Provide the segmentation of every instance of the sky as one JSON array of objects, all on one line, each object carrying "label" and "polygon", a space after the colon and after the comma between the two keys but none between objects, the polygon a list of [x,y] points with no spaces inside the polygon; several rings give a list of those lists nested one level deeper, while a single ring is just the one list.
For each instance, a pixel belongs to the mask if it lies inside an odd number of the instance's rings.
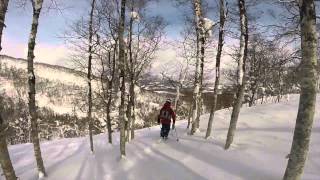
[{"label": "sky", "polygon": [[[66,30],[69,24],[77,20],[82,16],[88,16],[89,12],[90,0],[56,0],[61,10],[47,10],[49,0],[46,0],[40,18],[35,50],[35,61],[40,62],[57,65],[68,66],[68,62],[71,52],[67,47],[64,40],[61,36]],[[30,3],[28,2],[25,7],[21,7],[16,3],[20,0],[10,0],[8,10],[5,21],[7,27],[4,29],[2,49],[1,53],[18,58],[22,58],[26,59],[27,55],[27,47],[29,35],[31,27],[32,15],[32,8]],[[191,9],[181,6],[178,7],[174,0],[153,0],[147,7],[149,15],[158,15],[163,17],[168,24],[165,30],[165,41],[171,41],[179,39],[184,24],[183,19],[183,13],[192,13]],[[155,62],[155,66],[166,64],[166,63],[175,59],[177,55],[174,49],[164,45],[157,54]],[[209,13],[212,18],[214,13]]]},{"label": "sky", "polygon": [[[90,0],[56,0],[61,10],[50,10],[49,12],[47,8],[49,0],[45,0],[44,7],[41,14],[36,42],[35,55],[35,61],[51,64],[65,66],[67,63],[70,56],[70,52],[61,36],[66,30],[69,24],[83,16],[88,16],[89,12]],[[27,47],[28,39],[31,27],[32,13],[31,5],[28,0],[25,7],[18,7],[17,2],[20,0],[10,0],[5,22],[7,27],[4,30],[2,45],[3,49],[1,53],[18,58],[27,58]],[[188,13],[193,14],[192,10],[187,7],[177,7],[174,0],[156,0],[148,5],[148,11],[152,15],[161,15],[168,23],[165,39],[169,41],[179,39],[181,30],[183,29],[183,13]],[[167,48],[170,46],[164,46],[168,49],[161,49],[157,54],[155,65],[163,62],[163,64],[176,58],[177,54],[175,53],[173,48]],[[260,17],[262,24],[269,24],[274,22],[275,18],[267,14],[266,13],[268,8],[271,9],[274,7],[263,5],[254,9]],[[218,17],[218,11],[215,9],[211,9],[207,16],[211,19],[217,21]],[[218,0],[209,0],[211,7],[215,6]],[[238,42],[226,37],[229,44],[236,43]]]},{"label": "sky", "polygon": [[[48,4],[44,4],[44,8],[40,17],[35,52],[35,61],[51,64],[60,65],[65,65],[70,53],[64,41],[61,37],[70,23],[71,23],[81,16],[86,16],[88,13],[88,7],[89,3],[88,0],[58,0],[58,4],[60,4],[60,10],[47,10]],[[5,22],[7,27],[4,30],[2,45],[3,49],[1,53],[18,58],[26,58],[27,54],[27,45],[31,27],[32,15],[32,10],[30,2],[24,7],[18,7],[17,0],[10,0]],[[179,18],[179,12],[176,6],[175,7],[171,0],[160,0],[149,5],[150,12],[152,12],[156,15],[161,15],[169,24],[166,29],[166,39],[173,39],[177,37],[182,27],[182,22]]]},{"label": "sky", "polygon": [[[84,0],[79,0],[75,1],[71,0],[58,0],[59,3],[63,2],[64,4],[62,11],[52,10],[48,11],[48,9],[44,8],[40,17],[37,37],[36,41],[35,56],[36,56],[35,61],[42,62],[50,64],[63,65],[69,53],[67,48],[65,47],[64,40],[60,38],[66,27],[68,22],[73,20],[80,16],[78,14],[84,14],[86,3]],[[27,46],[29,35],[31,29],[32,13],[31,3],[28,2],[25,7],[18,7],[17,0],[10,0],[5,22],[7,27],[4,29],[3,42],[3,49],[2,54],[4,54],[19,58],[26,58],[27,54]],[[48,4],[44,4],[44,7],[48,7]]]}]

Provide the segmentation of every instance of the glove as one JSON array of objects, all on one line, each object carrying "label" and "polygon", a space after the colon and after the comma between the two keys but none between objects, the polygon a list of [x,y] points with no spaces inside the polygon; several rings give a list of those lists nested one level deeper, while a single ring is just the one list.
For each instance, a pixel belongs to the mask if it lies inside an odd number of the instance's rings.
[{"label": "glove", "polygon": [[172,124],[172,130],[176,129],[175,128],[175,124]]}]

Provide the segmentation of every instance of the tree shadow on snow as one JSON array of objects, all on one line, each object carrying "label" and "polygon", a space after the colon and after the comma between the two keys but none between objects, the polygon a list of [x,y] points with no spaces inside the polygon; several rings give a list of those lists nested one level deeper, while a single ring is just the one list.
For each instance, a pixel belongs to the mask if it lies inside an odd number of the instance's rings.
[{"label": "tree shadow on snow", "polygon": [[[269,180],[272,179],[278,179],[275,176],[254,165],[256,164],[248,164],[248,162],[240,162],[235,160],[231,160],[227,158],[224,158],[221,154],[211,153],[210,154],[206,152],[202,151],[200,152],[198,147],[188,146],[183,143],[179,143],[179,146],[173,146],[173,144],[168,143],[168,145],[172,148],[178,150],[176,151],[181,151],[187,154],[189,154],[189,152],[198,152],[200,153],[193,153],[192,156],[213,166],[225,171],[226,172],[234,175],[238,177],[242,177],[244,179],[256,179],[256,178]],[[216,161],[210,161],[210,159],[214,159]],[[179,147],[178,149],[176,148]]]},{"label": "tree shadow on snow", "polygon": [[[208,179],[195,172],[184,164],[169,156],[154,147],[150,146],[151,145],[138,140],[137,139],[133,145],[137,147],[135,148],[139,153],[143,152],[143,158],[138,160],[139,165],[133,167],[135,171],[141,172],[140,178],[143,179],[182,179],[186,180],[190,179],[191,180],[195,179],[200,180],[204,180]],[[146,148],[150,150],[145,152]]]}]

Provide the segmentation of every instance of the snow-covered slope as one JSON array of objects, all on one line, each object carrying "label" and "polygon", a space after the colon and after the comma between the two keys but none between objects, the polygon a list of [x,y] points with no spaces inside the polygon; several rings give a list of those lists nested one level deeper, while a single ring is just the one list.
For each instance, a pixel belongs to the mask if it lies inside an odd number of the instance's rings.
[{"label": "snow-covered slope", "polygon": [[[68,68],[41,63],[35,63],[36,85],[37,94],[36,95],[37,106],[51,110],[56,114],[61,115],[74,115],[80,118],[85,118],[87,110],[86,101],[87,87],[86,74]],[[27,94],[28,92],[27,85],[27,61],[23,59],[19,59],[0,54],[0,92],[16,101],[20,98],[26,102],[28,98]],[[166,98],[166,95],[157,94],[152,91],[144,91],[137,88],[140,91],[136,91],[136,102],[137,106],[136,108],[137,118],[136,122],[139,127],[146,125],[146,121],[154,120],[155,118],[151,117],[154,112],[159,109]],[[94,106],[95,111],[93,113],[94,118],[98,119],[104,127],[105,124],[105,116],[102,111],[101,107],[95,108]],[[93,86],[94,95],[101,93],[101,85],[98,81],[94,80],[92,84]],[[95,100],[94,105],[98,106],[101,102],[99,98],[94,97]],[[114,113],[117,113],[117,107],[114,107]],[[149,106],[150,102],[156,106]],[[116,104],[119,101],[115,101]]]},{"label": "snow-covered slope", "polygon": [[[83,76],[81,76],[82,73],[63,67],[40,63],[35,63],[35,74],[37,79],[36,83],[37,91],[37,102],[39,107],[44,107],[52,109],[55,112],[59,114],[63,114],[67,113],[72,114],[75,107],[74,103],[79,95],[79,91],[85,88],[86,82]],[[4,91],[8,96],[16,99],[18,95],[15,89],[20,89],[21,93],[23,99],[27,99],[27,61],[23,59],[18,59],[4,55],[0,55],[0,69],[2,73],[15,74],[12,72],[17,72],[15,77],[9,75],[0,77],[0,90]],[[84,113],[79,111],[76,113],[80,116],[84,116]]]},{"label": "snow-covered slope", "polygon": [[[35,72],[36,76],[47,79],[53,81],[58,81],[62,83],[69,84],[76,84],[80,86],[85,86],[86,82],[82,76],[81,78],[81,72],[78,72],[74,70],[60,66],[51,65],[42,63],[35,63]],[[23,59],[19,59],[4,55],[0,56],[1,63],[5,64],[8,68],[13,67],[19,69],[27,69],[27,61]]]},{"label": "snow-covered slope", "polygon": [[[282,178],[287,162],[286,156],[290,150],[298,103],[298,96],[294,96],[290,102],[283,102],[279,104],[266,104],[251,108],[243,108],[241,112],[237,132],[231,149],[227,151],[223,149],[230,117],[230,110],[219,110],[214,121],[213,138],[206,141],[203,137],[207,123],[208,115],[202,116],[200,133],[194,136],[187,135],[186,122],[182,121],[177,122],[177,130],[180,140],[176,141],[173,133],[168,141],[159,143],[159,126],[137,131],[136,139],[127,145],[127,158],[119,161],[119,154],[118,133],[113,134],[116,141],[114,145],[107,144],[107,137],[104,133],[94,137],[95,153],[90,155],[88,138],[65,139],[41,143],[45,165],[49,176],[48,180],[57,180],[66,179],[70,180],[107,179],[116,179],[120,180],[129,179],[134,180],[138,179],[145,180],[158,179],[162,180],[175,179],[191,180],[218,179],[234,180],[238,179],[255,180],[274,180]],[[37,173],[31,144],[12,145],[9,150],[18,177],[23,180],[36,179]],[[320,96],[318,96],[316,116],[311,141],[310,151],[303,178],[307,180],[320,180],[320,111]]]}]

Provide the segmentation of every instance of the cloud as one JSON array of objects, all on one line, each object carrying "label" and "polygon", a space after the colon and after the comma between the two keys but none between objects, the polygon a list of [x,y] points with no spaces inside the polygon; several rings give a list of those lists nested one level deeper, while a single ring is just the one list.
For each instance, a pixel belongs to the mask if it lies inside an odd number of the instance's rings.
[{"label": "cloud", "polygon": [[[35,62],[39,62],[56,65],[65,65],[66,63],[66,57],[68,57],[69,50],[68,49],[64,44],[55,44],[37,43],[35,49]],[[4,38],[2,46],[3,47],[2,54],[4,54],[17,58],[21,58],[26,59],[27,57],[27,43],[21,42],[16,41],[9,38]]]},{"label": "cloud", "polygon": [[9,38],[6,36],[4,36],[2,43],[2,49],[1,53],[4,54],[15,57],[20,58],[24,58],[24,49],[26,48],[27,44],[25,43],[15,41],[10,38]]},{"label": "cloud", "polygon": [[43,44],[39,44],[36,46],[35,53],[35,57],[36,55],[35,61],[49,64],[60,65],[65,65],[66,63],[66,57],[68,57],[69,52],[68,48],[64,45],[63,44],[57,45]]}]

